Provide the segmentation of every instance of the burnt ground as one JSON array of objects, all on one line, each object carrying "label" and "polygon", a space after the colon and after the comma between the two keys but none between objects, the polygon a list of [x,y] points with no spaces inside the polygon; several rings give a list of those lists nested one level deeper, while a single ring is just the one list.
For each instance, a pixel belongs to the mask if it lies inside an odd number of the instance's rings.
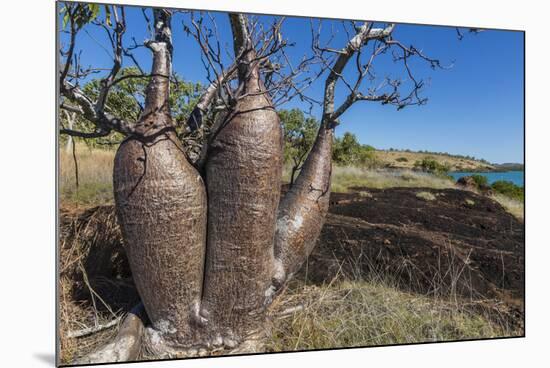
[{"label": "burnt ground", "polygon": [[505,211],[501,205],[489,198],[472,192],[454,189],[396,188],[381,190],[361,188],[354,188],[355,192],[348,194],[332,193],[329,213],[319,241],[306,266],[300,271],[299,278],[307,277],[308,282],[324,283],[339,277],[347,279],[368,278],[389,278],[402,289],[435,296],[454,296],[471,301],[486,301],[491,299],[504,306],[522,321],[524,288],[524,224]]},{"label": "burnt ground", "polygon": [[[492,307],[496,306],[516,322],[523,326],[524,264],[524,225],[507,212],[495,201],[472,192],[454,189],[396,188],[382,190],[354,188],[355,192],[347,194],[332,193],[330,212],[317,245],[304,266],[296,276],[297,282],[320,284],[341,280],[370,280],[383,279],[406,291],[439,297],[453,297],[474,303],[490,303]],[[62,294],[77,304],[88,304],[94,299],[98,310],[106,309],[106,303],[113,311],[130,309],[138,299],[121,242],[120,232],[115,219],[113,206],[100,206],[83,211],[66,208],[61,209],[60,275],[63,288]],[[101,300],[92,296],[101,295]]]}]

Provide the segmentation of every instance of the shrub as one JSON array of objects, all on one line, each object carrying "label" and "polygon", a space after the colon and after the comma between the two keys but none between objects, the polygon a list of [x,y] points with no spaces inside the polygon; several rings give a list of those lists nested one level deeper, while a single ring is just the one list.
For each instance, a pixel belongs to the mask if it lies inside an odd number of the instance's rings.
[{"label": "shrub", "polygon": [[348,166],[352,165],[362,167],[375,167],[379,164],[376,159],[374,146],[360,144],[356,136],[351,133],[347,132],[340,138],[336,138],[334,142],[334,146],[332,158],[335,163],[341,165]]},{"label": "shrub", "polygon": [[502,194],[510,198],[522,201],[524,200],[524,187],[520,187],[509,181],[500,180],[494,182],[491,186],[494,191]]},{"label": "shrub", "polygon": [[447,165],[441,164],[433,158],[429,157],[425,157],[423,160],[415,162],[414,167],[423,171],[426,172],[439,175],[446,175],[450,169]]},{"label": "shrub", "polygon": [[294,109],[290,110],[283,110],[279,111],[279,115],[284,134],[284,158],[285,164],[292,164],[298,167],[304,161],[315,140],[319,126],[319,122],[313,118],[308,118],[300,109]]},{"label": "shrub", "polygon": [[488,181],[487,177],[479,174],[473,174],[471,176],[475,182],[478,188],[481,189],[488,186]]},{"label": "shrub", "polygon": [[408,159],[405,157],[400,157],[395,160],[398,162],[408,162]]}]

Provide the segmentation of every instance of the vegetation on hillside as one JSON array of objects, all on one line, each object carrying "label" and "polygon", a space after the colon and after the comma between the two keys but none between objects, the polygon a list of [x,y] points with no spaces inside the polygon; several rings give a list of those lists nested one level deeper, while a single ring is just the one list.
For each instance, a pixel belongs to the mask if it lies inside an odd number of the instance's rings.
[{"label": "vegetation on hillside", "polygon": [[402,152],[413,153],[426,154],[431,155],[444,156],[452,158],[467,160],[476,161],[489,165],[493,165],[486,160],[481,158],[477,158],[474,156],[457,154],[453,154],[446,152],[438,152],[426,150],[413,151],[409,149],[400,149],[390,148],[386,151],[393,152]]},{"label": "vegetation on hillside", "polygon": [[335,139],[332,159],[335,164],[343,166],[356,166],[360,167],[373,168],[377,167],[379,163],[376,158],[375,152],[375,148],[369,145],[360,144],[356,136],[356,135],[346,131],[343,136]]},{"label": "vegetation on hillside", "polygon": [[494,182],[491,187],[494,191],[515,200],[524,201],[525,192],[524,187],[517,186],[512,182],[503,180],[499,180]]},{"label": "vegetation on hillside", "polygon": [[524,201],[525,191],[524,186],[519,186],[510,181],[502,180],[495,181],[489,186],[488,178],[485,176],[477,174],[473,174],[471,177],[475,184],[477,189],[482,191],[486,191],[490,190],[494,193],[501,195],[510,199],[522,202]]},{"label": "vegetation on hillside", "polygon": [[453,155],[422,151],[417,152],[409,150],[386,150],[378,149],[375,154],[380,167],[407,169],[416,169],[414,164],[419,161],[421,162],[425,159],[434,160],[439,164],[447,167],[449,171],[458,172],[479,172],[494,171],[495,169],[493,165],[481,160],[473,159],[469,156]]},{"label": "vegetation on hillside", "polygon": [[[451,171],[492,171],[496,168],[484,159],[479,160],[472,156],[455,155],[444,152],[443,153],[424,151],[415,152],[410,150],[378,150],[370,145],[360,143],[354,133],[344,132],[343,136],[335,138],[332,159],[335,164],[341,166],[350,166],[368,168],[388,168],[418,170],[443,175]],[[279,115],[284,132],[284,155],[285,165],[289,166],[291,171],[290,181],[291,183],[304,162],[306,157],[314,142],[319,123],[314,117],[307,117],[300,109],[280,110]]]},{"label": "vegetation on hillside", "polygon": [[446,175],[449,171],[449,165],[439,163],[439,162],[431,157],[427,157],[414,163],[414,167],[422,171],[437,175]]},{"label": "vegetation on hillside", "polygon": [[494,165],[496,170],[499,171],[523,171],[524,169],[524,164],[516,163],[503,163],[501,164],[492,164]]}]

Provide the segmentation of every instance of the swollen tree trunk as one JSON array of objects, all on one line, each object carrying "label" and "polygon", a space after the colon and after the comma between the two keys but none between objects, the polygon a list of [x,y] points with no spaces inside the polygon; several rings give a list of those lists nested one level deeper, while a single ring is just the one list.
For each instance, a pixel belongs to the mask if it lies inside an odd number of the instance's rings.
[{"label": "swollen tree trunk", "polygon": [[170,14],[162,10],[155,10],[155,39],[147,44],[153,53],[152,77],[147,88],[144,110],[136,127],[137,133],[125,140],[116,152],[114,170],[114,187],[116,208],[134,281],[153,328],[152,333],[159,338],[150,340],[174,346],[185,346],[196,339],[197,327],[200,322],[199,311],[202,285],[206,234],[206,195],[202,178],[187,160],[180,142],[176,137],[168,103],[172,48],[170,29]]},{"label": "swollen tree trunk", "polygon": [[208,194],[208,233],[204,293],[201,313],[209,322],[208,328],[228,345],[235,343],[244,338],[245,334],[259,327],[264,321],[264,309],[271,299],[274,268],[274,255],[273,248],[276,214],[280,193],[280,180],[282,168],[282,133],[279,118],[260,78],[259,66],[247,32],[246,19],[241,15],[230,15],[238,58],[238,74],[241,91],[233,108],[226,116],[222,126],[210,143],[206,168],[206,183]]},{"label": "swollen tree trunk", "polygon": [[323,103],[323,117],[316,140],[296,181],[280,203],[277,221],[277,229],[275,243],[275,252],[277,260],[282,266],[284,273],[279,280],[281,284],[292,277],[309,255],[315,244],[319,235],[328,211],[330,191],[332,149],[334,129],[338,122],[339,116],[347,110],[359,97],[358,91],[354,90],[337,110],[334,105],[336,84],[341,77],[348,62],[357,51],[367,43],[369,39],[387,37],[394,30],[392,25],[383,30],[373,30],[366,22],[359,27],[356,35],[338,52],[338,56],[331,67],[325,83]]},{"label": "swollen tree trunk", "polygon": [[334,128],[328,126],[327,122],[322,122],[313,146],[296,180],[281,201],[278,212],[275,242],[275,255],[277,260],[282,266],[284,273],[279,275],[278,285],[281,285],[297,271],[314,247],[323,225],[329,206],[332,151]]}]

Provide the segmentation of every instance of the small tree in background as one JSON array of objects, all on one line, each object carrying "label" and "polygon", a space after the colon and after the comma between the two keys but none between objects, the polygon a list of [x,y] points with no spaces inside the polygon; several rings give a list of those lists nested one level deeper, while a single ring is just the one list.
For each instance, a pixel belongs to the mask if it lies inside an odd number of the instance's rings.
[{"label": "small tree in background", "polygon": [[371,167],[375,165],[376,160],[374,147],[360,144],[355,135],[349,132],[345,132],[343,136],[335,139],[332,157],[333,160],[336,164],[350,166],[350,165],[363,166],[367,166]]},{"label": "small tree in background", "polygon": [[315,140],[316,135],[319,128],[319,122],[314,118],[310,117],[306,118],[303,112],[297,108],[290,110],[280,110],[279,115],[283,129],[284,145],[284,163],[291,166],[290,186],[294,183],[295,177],[297,173],[300,169]]},{"label": "small tree in background", "polygon": [[[120,70],[119,80],[111,89],[106,98],[106,110],[111,114],[127,121],[137,121],[143,112],[146,94],[146,88],[150,77],[145,75],[136,67],[127,67]],[[204,89],[200,83],[194,83],[186,81],[176,73],[171,76],[172,80],[169,97],[169,101],[174,122],[178,135],[183,140],[189,133],[185,124],[196,104]],[[124,135],[118,132],[114,131],[105,137],[83,140],[89,145],[109,145],[113,146],[123,141]],[[99,97],[102,87],[102,78],[94,78],[83,86],[84,93],[94,99]],[[91,133],[96,129],[96,125],[78,115],[79,119],[77,124],[70,129]],[[186,149],[192,149],[192,146],[186,145]]]}]

